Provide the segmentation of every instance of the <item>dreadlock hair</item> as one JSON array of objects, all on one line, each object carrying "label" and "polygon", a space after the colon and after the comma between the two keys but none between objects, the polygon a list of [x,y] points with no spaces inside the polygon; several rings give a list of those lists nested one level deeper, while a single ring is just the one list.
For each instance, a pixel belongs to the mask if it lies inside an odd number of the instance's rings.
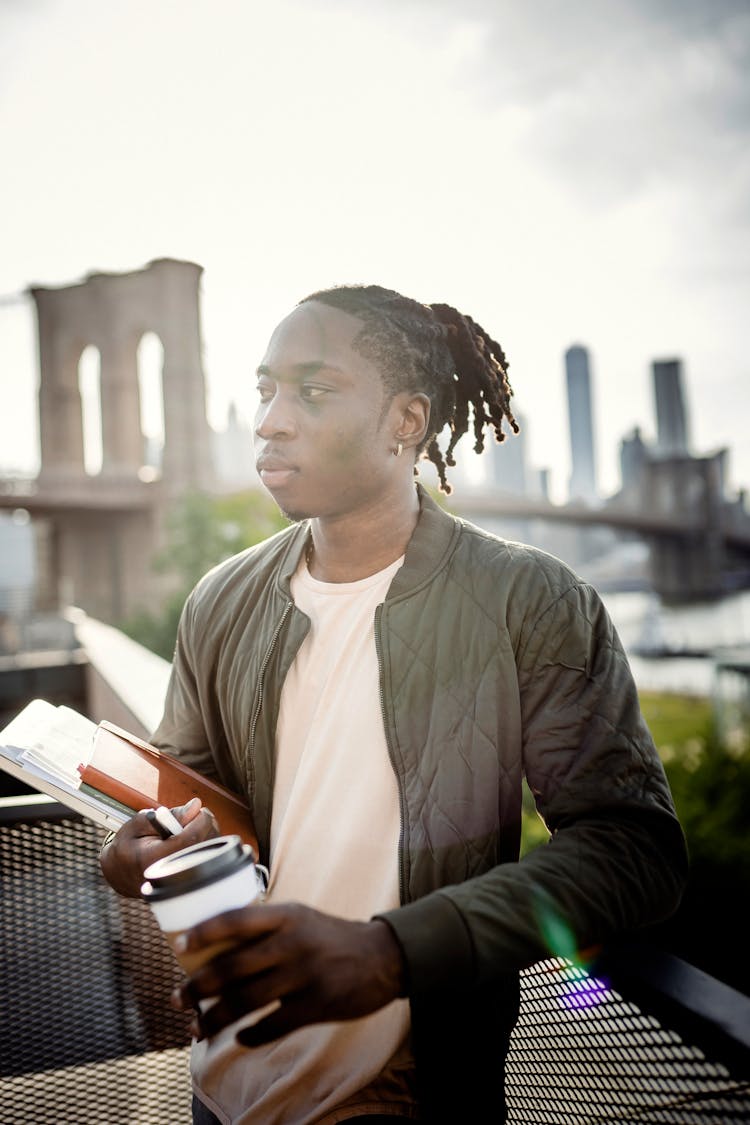
[{"label": "dreadlock hair", "polygon": [[[491,427],[498,442],[506,440],[502,425],[503,417],[516,434],[520,430],[509,405],[513,392],[506,374],[509,366],[501,346],[469,316],[446,304],[425,305],[383,287],[355,285],[330,288],[308,295],[300,304],[315,301],[355,315],[364,325],[353,341],[353,347],[380,369],[385,387],[394,394],[404,391],[426,394],[430,401],[430,429],[416,452],[434,463],[442,491],[452,492],[446,478],[446,467],[455,465],[453,449],[469,428],[469,406],[473,415],[474,450],[480,454],[484,448],[486,428]],[[450,435],[445,454],[440,450],[437,439],[447,425]]]}]

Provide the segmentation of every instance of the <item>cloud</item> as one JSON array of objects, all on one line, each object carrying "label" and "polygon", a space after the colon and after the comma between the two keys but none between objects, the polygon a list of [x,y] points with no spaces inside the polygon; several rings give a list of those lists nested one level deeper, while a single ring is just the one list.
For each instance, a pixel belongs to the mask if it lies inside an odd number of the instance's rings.
[{"label": "cloud", "polygon": [[[669,178],[688,190],[709,191],[720,213],[729,220],[745,214],[748,205],[746,152],[750,122],[750,9],[745,0],[600,0],[596,3],[544,0],[522,5],[514,0],[465,0],[459,7],[451,0],[390,0],[390,16],[425,37],[461,35],[470,47],[463,58],[463,87],[485,111],[491,104],[501,116],[516,111],[523,127],[514,139],[523,152],[560,180],[561,190],[572,189],[589,208],[613,206]],[[487,137],[488,146],[503,145],[503,134]]]},{"label": "cloud", "polygon": [[23,63],[26,52],[33,49],[33,40],[40,20],[48,10],[52,0],[0,0],[0,90],[0,94],[8,86],[14,73]]},{"label": "cloud", "polygon": [[[747,143],[750,5],[710,0],[532,0],[280,0],[186,0],[178,5],[161,0],[33,0],[24,23],[14,3],[12,77],[0,71],[0,124],[4,131],[4,211],[12,216],[0,266],[0,293],[34,281],[67,283],[95,267],[129,270],[162,253],[194,258],[205,266],[204,322],[211,397],[222,407],[226,388],[263,349],[266,331],[303,292],[342,280],[374,279],[426,300],[442,297],[468,310],[508,345],[521,407],[528,409],[527,394],[540,404],[530,427],[538,459],[558,456],[562,351],[575,335],[591,346],[601,389],[604,449],[652,408],[636,397],[652,355],[681,353],[689,376],[716,386],[747,377],[744,323],[749,233],[750,147]],[[9,6],[0,0],[0,22],[10,27]],[[731,410],[727,422],[739,427],[741,410]]]}]

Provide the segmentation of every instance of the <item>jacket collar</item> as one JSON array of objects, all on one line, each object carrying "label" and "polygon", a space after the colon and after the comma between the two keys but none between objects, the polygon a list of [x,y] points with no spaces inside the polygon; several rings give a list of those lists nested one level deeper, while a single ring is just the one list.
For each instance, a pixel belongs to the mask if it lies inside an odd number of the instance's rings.
[{"label": "jacket collar", "polygon": [[414,591],[443,567],[448,556],[454,548],[460,532],[461,522],[445,511],[434,501],[421,485],[416,485],[420,501],[420,516],[406,551],[404,564],[397,572],[388,591],[387,600],[391,601]]},{"label": "jacket collar", "polygon": [[[420,513],[417,524],[406,550],[404,564],[397,572],[386,596],[389,601],[411,593],[443,566],[460,533],[461,522],[434,502],[420,483],[416,485],[420,503]],[[310,520],[304,520],[290,529],[290,538],[279,569],[277,583],[281,591],[287,599],[291,599],[291,579],[296,570],[310,535]]]},{"label": "jacket collar", "polygon": [[283,555],[277,577],[277,586],[288,601],[292,599],[290,583],[305,549],[310,535],[310,520],[304,520],[292,526],[288,533],[290,537],[286,551]]}]

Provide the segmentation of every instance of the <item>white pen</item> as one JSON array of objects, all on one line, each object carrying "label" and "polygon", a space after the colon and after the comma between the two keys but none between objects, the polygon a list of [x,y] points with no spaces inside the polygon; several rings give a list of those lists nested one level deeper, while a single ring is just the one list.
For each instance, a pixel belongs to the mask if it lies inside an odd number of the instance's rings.
[{"label": "white pen", "polygon": [[165,806],[160,806],[155,809],[150,809],[146,811],[147,818],[165,840],[182,833],[183,827],[174,815],[170,809]]}]

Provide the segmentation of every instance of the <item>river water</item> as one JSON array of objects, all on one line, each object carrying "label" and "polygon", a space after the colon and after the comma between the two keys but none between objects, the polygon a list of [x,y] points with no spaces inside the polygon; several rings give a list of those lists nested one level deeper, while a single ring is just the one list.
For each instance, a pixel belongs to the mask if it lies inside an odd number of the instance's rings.
[{"label": "river water", "polygon": [[[641,592],[606,593],[602,598],[613,620],[629,658],[637,686],[646,690],[660,690],[710,695],[714,685],[715,659],[729,654],[731,649],[744,648],[746,660],[750,643],[750,589],[732,594],[720,600],[683,606],[663,606],[655,595]],[[647,650],[658,652],[666,650],[680,655],[642,655]],[[698,652],[705,655],[682,655]]]}]

